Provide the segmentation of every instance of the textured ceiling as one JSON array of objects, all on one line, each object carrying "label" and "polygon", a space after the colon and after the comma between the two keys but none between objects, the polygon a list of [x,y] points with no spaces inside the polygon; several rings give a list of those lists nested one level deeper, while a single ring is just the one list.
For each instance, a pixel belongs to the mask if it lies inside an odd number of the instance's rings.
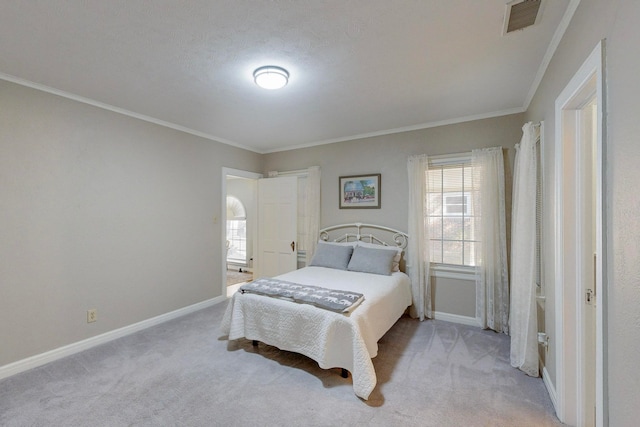
[{"label": "textured ceiling", "polygon": [[[539,24],[502,37],[503,19],[507,0],[269,0],[161,0],[151,1],[117,0],[58,0],[54,1],[1,1],[0,11],[0,78],[50,88],[56,92],[106,105],[217,140],[261,152],[268,152],[456,121],[467,118],[492,116],[524,110],[547,51],[570,0],[546,0]],[[277,92],[260,89],[252,81],[252,70],[262,65],[278,65],[290,70],[290,84]]]}]

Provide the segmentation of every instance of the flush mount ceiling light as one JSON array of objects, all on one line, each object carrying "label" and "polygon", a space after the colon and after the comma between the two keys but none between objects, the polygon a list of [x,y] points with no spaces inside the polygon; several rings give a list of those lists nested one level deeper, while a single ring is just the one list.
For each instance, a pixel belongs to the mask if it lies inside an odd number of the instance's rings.
[{"label": "flush mount ceiling light", "polygon": [[265,89],[279,89],[285,86],[288,82],[289,75],[288,71],[283,68],[275,66],[264,66],[255,70],[253,74],[255,83],[259,86]]}]

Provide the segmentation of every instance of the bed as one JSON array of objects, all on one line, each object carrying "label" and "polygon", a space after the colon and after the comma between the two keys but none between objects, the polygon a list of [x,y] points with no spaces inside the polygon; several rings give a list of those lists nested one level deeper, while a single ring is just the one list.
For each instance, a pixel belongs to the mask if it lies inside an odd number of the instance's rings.
[{"label": "bed", "polygon": [[[378,352],[377,342],[396,322],[411,303],[411,288],[408,276],[400,271],[402,250],[406,247],[407,234],[385,227],[359,223],[334,226],[321,230],[317,251],[309,266],[278,276],[281,281],[361,294],[365,297],[354,307],[350,307],[343,312],[338,312],[308,304],[300,304],[286,299],[261,295],[249,292],[236,292],[230,301],[222,321],[221,330],[231,340],[244,338],[274,346],[282,350],[297,352],[313,359],[322,369],[339,368],[351,372],[354,391],[357,396],[366,400],[374,389],[377,381],[372,359]],[[388,234],[389,238],[385,239],[371,233],[363,233],[369,229]],[[338,237],[332,240],[329,235],[338,232]]]}]

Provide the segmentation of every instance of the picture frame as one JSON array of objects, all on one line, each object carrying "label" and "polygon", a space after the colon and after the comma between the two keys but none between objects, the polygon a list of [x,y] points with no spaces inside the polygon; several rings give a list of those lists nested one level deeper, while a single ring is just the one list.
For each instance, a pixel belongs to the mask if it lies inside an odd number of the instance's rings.
[{"label": "picture frame", "polygon": [[381,174],[369,174],[365,175],[339,176],[339,209],[380,209],[381,205]]}]

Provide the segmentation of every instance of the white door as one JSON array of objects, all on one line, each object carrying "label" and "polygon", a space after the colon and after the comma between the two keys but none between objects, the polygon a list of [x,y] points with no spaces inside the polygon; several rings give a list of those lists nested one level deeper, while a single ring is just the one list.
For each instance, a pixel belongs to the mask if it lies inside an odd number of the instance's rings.
[{"label": "white door", "polygon": [[276,178],[260,179],[258,183],[258,251],[255,261],[256,272],[255,277],[271,277],[297,269],[297,177],[280,177]]}]

